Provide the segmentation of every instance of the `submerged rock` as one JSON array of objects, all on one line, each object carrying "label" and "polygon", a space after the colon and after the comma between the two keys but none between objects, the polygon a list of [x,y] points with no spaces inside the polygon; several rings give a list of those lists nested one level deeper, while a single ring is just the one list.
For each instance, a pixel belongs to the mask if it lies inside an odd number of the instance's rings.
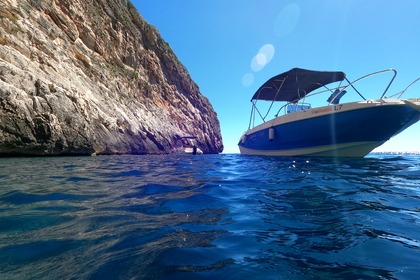
[{"label": "submerged rock", "polygon": [[154,27],[145,22],[131,3],[125,0],[101,0],[95,1],[73,0],[3,0],[0,4],[0,155],[52,155],[131,154],[167,153],[171,152],[171,142],[174,135],[193,135],[197,137],[197,144],[204,153],[220,153],[223,149],[219,121],[208,99],[203,96],[186,69],[179,61],[169,46]]}]

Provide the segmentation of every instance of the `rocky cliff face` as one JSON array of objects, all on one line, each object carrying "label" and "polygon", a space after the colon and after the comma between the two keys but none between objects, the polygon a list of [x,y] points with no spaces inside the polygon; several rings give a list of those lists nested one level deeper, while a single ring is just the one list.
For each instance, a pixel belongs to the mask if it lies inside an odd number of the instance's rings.
[{"label": "rocky cliff face", "polygon": [[220,153],[223,148],[218,119],[209,101],[202,95],[185,68],[178,60],[167,43],[162,39],[156,29],[144,21],[132,4],[126,0],[2,0],[0,4],[0,155],[136,154],[169,153],[173,135],[193,135],[198,137],[198,145],[204,153]]}]

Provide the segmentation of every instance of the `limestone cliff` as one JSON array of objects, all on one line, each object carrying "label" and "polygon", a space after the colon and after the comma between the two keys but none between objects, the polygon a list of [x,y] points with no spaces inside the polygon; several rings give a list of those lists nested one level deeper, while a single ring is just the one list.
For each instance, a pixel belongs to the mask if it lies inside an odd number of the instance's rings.
[{"label": "limestone cliff", "polygon": [[223,148],[218,119],[210,103],[200,92],[198,87],[192,80],[187,71],[155,28],[144,21],[133,5],[128,0],[2,0],[0,4],[0,155],[142,154],[155,153],[169,153],[171,149],[171,140],[174,135],[193,135],[198,137],[198,146],[205,153],[220,153]]}]

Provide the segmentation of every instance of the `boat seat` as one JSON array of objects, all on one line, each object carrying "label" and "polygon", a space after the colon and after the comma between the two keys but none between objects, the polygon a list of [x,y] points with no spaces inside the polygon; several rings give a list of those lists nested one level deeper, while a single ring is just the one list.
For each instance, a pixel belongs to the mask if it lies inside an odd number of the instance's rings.
[{"label": "boat seat", "polygon": [[327,100],[330,104],[339,104],[339,102],[341,98],[346,92],[345,90],[341,91],[338,89],[336,89],[330,96]]}]

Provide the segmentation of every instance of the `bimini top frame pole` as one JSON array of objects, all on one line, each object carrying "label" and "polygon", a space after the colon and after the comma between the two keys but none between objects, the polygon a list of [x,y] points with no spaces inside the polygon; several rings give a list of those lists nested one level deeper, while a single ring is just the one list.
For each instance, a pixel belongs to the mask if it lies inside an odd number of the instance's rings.
[{"label": "bimini top frame pole", "polygon": [[413,85],[420,80],[420,77],[418,78],[408,85],[404,90],[399,93],[395,94],[398,95],[398,99],[401,98],[402,95]]},{"label": "bimini top frame pole", "polygon": [[348,82],[350,83],[344,87],[343,87],[342,91],[346,89],[346,88],[350,86],[365,100],[367,100],[361,94],[353,85],[357,82],[363,79],[379,74],[392,71],[394,74],[384,91],[380,98],[381,99],[383,99],[388,90],[393,82],[397,74],[397,72],[396,70],[391,68],[392,69],[387,69],[371,73],[361,77],[357,79],[352,82]]},{"label": "bimini top frame pole", "polygon": [[254,127],[255,122],[255,118],[256,114],[255,113],[256,111],[264,123],[265,119],[268,115],[271,110],[276,98],[280,91],[284,83],[287,78],[287,76],[281,80],[277,80],[281,82],[279,86],[277,87],[273,82],[273,87],[261,87],[258,91],[259,92],[260,92],[266,88],[272,89],[274,87],[276,91],[275,95],[265,115],[266,116],[263,116],[256,106],[256,104],[259,99],[251,99],[252,106],[250,120],[248,129],[252,128],[250,126]]}]

